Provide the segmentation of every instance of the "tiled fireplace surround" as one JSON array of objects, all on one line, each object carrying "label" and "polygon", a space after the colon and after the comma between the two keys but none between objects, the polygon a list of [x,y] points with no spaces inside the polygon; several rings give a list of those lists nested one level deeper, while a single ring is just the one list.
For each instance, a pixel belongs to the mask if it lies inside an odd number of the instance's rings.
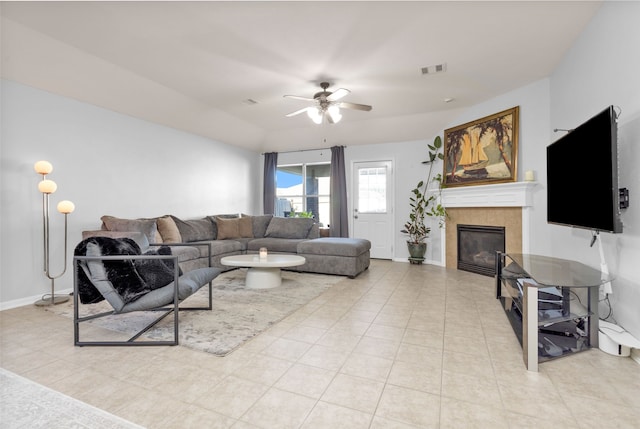
[{"label": "tiled fireplace surround", "polygon": [[510,183],[450,188],[444,189],[442,193],[443,204],[447,209],[449,216],[446,222],[442,260],[447,268],[457,268],[457,224],[492,226],[505,226],[505,244],[506,252],[527,253],[529,249],[530,219],[530,211],[532,204],[532,192],[536,182],[514,182]]}]

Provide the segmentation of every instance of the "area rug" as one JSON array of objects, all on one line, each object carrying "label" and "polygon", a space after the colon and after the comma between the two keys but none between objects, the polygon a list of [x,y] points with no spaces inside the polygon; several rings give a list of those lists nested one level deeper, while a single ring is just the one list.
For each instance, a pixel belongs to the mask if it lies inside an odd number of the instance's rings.
[{"label": "area rug", "polygon": [[75,429],[85,428],[100,429],[143,429],[142,427],[126,420],[27,379],[0,367],[0,428],[42,428]]},{"label": "area rug", "polygon": [[[226,355],[247,341],[308,303],[335,284],[344,277],[282,271],[282,286],[271,289],[246,289],[245,284],[246,269],[240,269],[221,274],[213,282],[213,310],[191,311],[180,312],[179,341],[180,345],[220,356]],[[90,324],[111,330],[130,334],[134,334],[157,316],[148,312],[137,312],[110,316],[81,323],[81,340],[98,340],[83,336],[83,327]],[[144,335],[151,339],[171,339],[173,335],[173,317],[169,316]],[[184,302],[184,306],[206,306],[208,289],[206,286]],[[97,304],[81,305],[81,316],[112,310],[105,301]],[[51,307],[44,307],[50,311],[73,319],[73,301]]]}]

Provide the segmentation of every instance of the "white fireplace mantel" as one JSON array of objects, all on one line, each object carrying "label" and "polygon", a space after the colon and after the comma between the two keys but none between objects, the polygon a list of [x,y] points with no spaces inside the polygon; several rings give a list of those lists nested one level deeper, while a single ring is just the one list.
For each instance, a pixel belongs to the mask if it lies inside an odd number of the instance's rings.
[{"label": "white fireplace mantel", "polygon": [[[526,182],[511,182],[507,183],[457,187],[442,189],[441,196],[441,203],[446,209],[457,208],[484,208],[507,207],[520,207],[522,214],[522,253],[528,253],[530,246],[530,212],[533,207],[533,195],[537,182]],[[446,256],[446,226],[440,230],[441,254],[439,265],[445,266]]]},{"label": "white fireplace mantel", "polygon": [[533,205],[533,189],[537,183],[535,182],[513,182],[509,183],[495,184],[448,188],[442,190],[442,203],[445,208],[477,207],[529,207]]}]

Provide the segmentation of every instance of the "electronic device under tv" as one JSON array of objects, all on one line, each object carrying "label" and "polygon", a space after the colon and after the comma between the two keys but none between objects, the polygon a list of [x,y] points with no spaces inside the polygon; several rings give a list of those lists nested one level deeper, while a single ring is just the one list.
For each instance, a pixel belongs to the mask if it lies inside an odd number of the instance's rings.
[{"label": "electronic device under tv", "polygon": [[548,223],[613,233],[621,233],[623,228],[620,216],[620,199],[618,183],[617,116],[612,105],[559,139],[547,147],[547,217]]}]

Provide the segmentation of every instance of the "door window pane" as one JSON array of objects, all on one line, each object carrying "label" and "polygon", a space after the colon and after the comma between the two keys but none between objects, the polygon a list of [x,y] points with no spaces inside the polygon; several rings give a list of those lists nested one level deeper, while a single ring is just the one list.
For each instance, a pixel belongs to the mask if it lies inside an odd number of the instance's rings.
[{"label": "door window pane", "polygon": [[387,207],[386,189],[387,183],[387,167],[373,167],[371,168],[360,168],[358,171],[358,208],[361,213],[387,213]]}]

